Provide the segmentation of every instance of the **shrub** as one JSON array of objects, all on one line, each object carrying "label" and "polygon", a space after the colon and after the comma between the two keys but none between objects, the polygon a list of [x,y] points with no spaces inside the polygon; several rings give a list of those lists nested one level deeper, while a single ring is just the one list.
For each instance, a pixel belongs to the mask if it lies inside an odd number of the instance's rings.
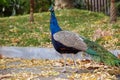
[{"label": "shrub", "polygon": [[[30,9],[29,11],[30,7],[30,1],[28,0],[0,0],[0,16],[9,16],[16,15],[25,14],[29,13]],[[48,9],[50,5],[51,0],[35,0],[35,3],[34,12],[37,12],[48,11]]]},{"label": "shrub", "polygon": [[120,16],[120,1],[118,0],[116,0],[116,3],[117,15]]}]

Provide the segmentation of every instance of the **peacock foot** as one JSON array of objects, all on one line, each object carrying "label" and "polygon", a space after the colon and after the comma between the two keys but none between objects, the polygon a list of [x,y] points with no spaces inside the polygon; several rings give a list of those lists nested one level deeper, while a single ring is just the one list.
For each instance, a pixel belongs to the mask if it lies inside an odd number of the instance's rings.
[{"label": "peacock foot", "polygon": [[65,68],[60,72],[65,73],[67,72]]},{"label": "peacock foot", "polygon": [[78,73],[78,70],[75,70],[74,73]]}]

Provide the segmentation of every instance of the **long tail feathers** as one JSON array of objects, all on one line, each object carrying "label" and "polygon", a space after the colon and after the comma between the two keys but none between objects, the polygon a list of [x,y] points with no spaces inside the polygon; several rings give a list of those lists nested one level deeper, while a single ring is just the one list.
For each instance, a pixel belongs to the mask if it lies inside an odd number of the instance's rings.
[{"label": "long tail feathers", "polygon": [[101,62],[107,65],[112,66],[120,66],[120,59],[119,59],[114,55],[108,51],[104,53],[105,52],[101,52],[97,53],[99,52],[93,50],[89,48],[86,50],[86,54],[87,52],[93,59],[94,60],[98,62]]},{"label": "long tail feathers", "polygon": [[120,66],[120,59],[119,59],[113,54],[107,50],[103,47],[98,44],[96,44],[96,43],[91,41],[87,39],[84,39],[84,42],[87,44],[88,48],[86,51],[86,53],[88,53],[90,55],[92,55],[90,56],[94,59],[93,60],[104,63],[105,64],[111,66]]}]

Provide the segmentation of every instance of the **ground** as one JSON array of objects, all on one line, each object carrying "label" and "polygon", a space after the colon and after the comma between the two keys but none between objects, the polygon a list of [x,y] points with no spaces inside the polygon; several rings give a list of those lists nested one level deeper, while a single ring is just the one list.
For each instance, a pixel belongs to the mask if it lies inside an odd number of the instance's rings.
[{"label": "ground", "polygon": [[[109,67],[102,64],[97,64],[94,62],[87,60],[83,61],[77,60],[79,71],[78,73],[74,73],[75,68],[72,61],[68,59],[68,68],[67,66],[68,72],[66,73],[60,73],[63,68],[63,60],[44,60],[38,59],[40,60],[32,59],[32,60],[16,58],[3,58],[1,59],[0,60],[0,80],[89,80],[115,80],[119,79],[120,73],[120,68],[116,67]],[[101,13],[99,14],[94,12],[83,10],[73,9],[69,9],[71,10],[63,10],[55,11],[57,19],[59,24],[63,30],[68,30],[79,34],[103,46],[107,49],[109,50],[120,49],[120,34],[119,36],[120,30],[120,17],[118,17],[118,21],[114,24],[110,24],[109,21],[109,16],[107,16]],[[33,23],[29,23],[29,15],[18,16],[14,16],[10,17],[0,18],[0,46],[20,46],[24,47],[28,46],[43,47],[52,47],[49,28],[50,17],[50,13],[48,12],[44,12],[46,13],[36,13],[34,14],[35,22]]]},{"label": "ground", "polygon": [[31,60],[29,59],[11,58],[3,58],[1,59],[0,60],[0,80],[49,80],[47,79],[52,80],[89,80],[87,79],[92,80],[116,80],[120,79],[120,68],[116,67],[109,67],[102,64],[99,64],[89,60],[77,60],[77,64],[79,69],[78,73],[75,73],[75,67],[73,65],[73,61],[71,59],[67,59],[67,71],[66,73],[62,73],[63,65],[64,61],[60,59],[61,60],[44,60],[38,59],[40,60],[32,59]]}]

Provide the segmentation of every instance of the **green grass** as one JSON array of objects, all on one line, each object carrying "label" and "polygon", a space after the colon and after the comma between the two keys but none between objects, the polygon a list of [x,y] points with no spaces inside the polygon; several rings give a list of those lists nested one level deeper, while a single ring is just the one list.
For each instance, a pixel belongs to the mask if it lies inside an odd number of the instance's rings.
[{"label": "green grass", "polygon": [[[49,28],[50,14],[49,12],[46,12],[42,13],[35,13],[34,16],[35,22],[33,23],[29,23],[29,15],[18,16],[10,17],[0,18],[0,45],[3,46],[28,46],[51,47],[50,33]],[[94,31],[100,28],[103,30],[109,30],[114,32],[113,37],[113,39],[120,39],[120,19],[117,20],[119,21],[115,24],[109,24],[109,17],[104,15],[105,14],[100,13],[96,13],[88,11],[82,10],[73,9],[69,10],[62,10],[56,11],[56,16],[58,20],[58,22],[62,29],[72,31],[77,33],[88,38],[89,39],[93,40]],[[96,40],[96,42],[102,45],[108,45],[108,44],[111,39],[107,41],[106,41],[102,38],[98,39],[100,40]],[[120,43],[119,41],[117,42],[113,42],[113,46],[111,43],[110,46],[107,46],[108,49],[112,48],[120,48]]]}]

